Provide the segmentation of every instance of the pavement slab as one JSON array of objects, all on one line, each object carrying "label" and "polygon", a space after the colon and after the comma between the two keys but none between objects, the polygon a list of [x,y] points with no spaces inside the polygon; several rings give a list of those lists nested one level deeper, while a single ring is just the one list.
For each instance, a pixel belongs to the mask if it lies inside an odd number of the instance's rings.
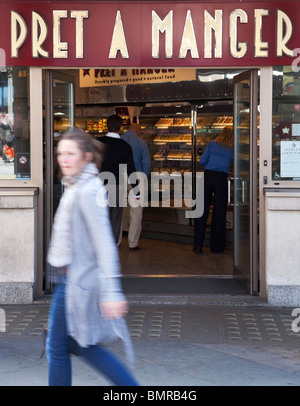
[{"label": "pavement slab", "polygon": [[[126,319],[135,349],[136,365],[133,372],[142,386],[259,386],[300,386],[300,335],[292,329],[292,309],[248,305],[240,306],[235,304],[230,306],[218,303],[214,305],[210,302],[208,306],[202,305],[166,305],[162,304],[132,305]],[[48,386],[47,356],[40,358],[43,345],[43,329],[48,319],[50,300],[29,305],[2,305],[6,320],[5,331],[0,332],[0,386]],[[72,357],[73,386],[111,386],[105,377],[101,376],[77,357]],[[123,358],[123,346],[118,342],[107,346]]]}]

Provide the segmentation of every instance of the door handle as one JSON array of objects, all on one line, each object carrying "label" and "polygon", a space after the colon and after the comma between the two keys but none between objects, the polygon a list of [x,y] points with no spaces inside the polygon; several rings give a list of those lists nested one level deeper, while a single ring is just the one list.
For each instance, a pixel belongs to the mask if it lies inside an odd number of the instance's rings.
[{"label": "door handle", "polygon": [[242,179],[241,183],[242,181],[242,205],[246,204],[245,203],[245,179]]},{"label": "door handle", "polygon": [[227,205],[229,206],[233,206],[233,203],[231,197],[232,181],[235,179],[233,178],[228,178],[228,200]]},{"label": "door handle", "polygon": [[[228,205],[232,206],[236,205],[237,206],[242,206],[247,204],[247,179],[241,178],[229,178],[228,181]],[[239,193],[237,194],[238,198],[234,204],[231,199],[231,194],[232,180],[235,187],[237,187],[237,183],[238,181],[241,186],[239,190]]]}]

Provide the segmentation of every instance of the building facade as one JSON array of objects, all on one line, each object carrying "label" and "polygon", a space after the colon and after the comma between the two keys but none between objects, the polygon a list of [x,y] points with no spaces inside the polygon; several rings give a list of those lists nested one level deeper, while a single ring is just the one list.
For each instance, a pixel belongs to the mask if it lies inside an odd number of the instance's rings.
[{"label": "building facade", "polygon": [[[298,233],[300,221],[300,53],[298,16],[300,12],[300,1],[241,1],[237,2],[171,1],[93,1],[92,2],[54,1],[0,1],[0,79],[1,138],[0,165],[0,303],[29,303],[51,289],[45,259],[54,214],[62,192],[60,183],[56,175],[55,148],[61,134],[68,128],[76,125],[100,138],[105,132],[106,117],[114,112],[123,116],[124,130],[133,120],[141,124],[152,158],[152,178],[156,173],[178,174],[181,180],[191,179],[191,200],[195,197],[200,156],[208,141],[227,125],[234,126],[234,164],[228,183],[229,196],[228,215],[233,224],[228,246],[232,263],[232,277],[242,284],[247,294],[260,296],[273,305],[300,306],[300,254]],[[180,219],[186,207],[189,214],[175,225],[162,220],[147,217],[142,230],[152,238],[159,238],[164,233],[178,242],[191,243],[193,224],[192,205],[171,201],[169,209]],[[151,206],[159,209],[165,220],[166,214],[162,204]]]}]

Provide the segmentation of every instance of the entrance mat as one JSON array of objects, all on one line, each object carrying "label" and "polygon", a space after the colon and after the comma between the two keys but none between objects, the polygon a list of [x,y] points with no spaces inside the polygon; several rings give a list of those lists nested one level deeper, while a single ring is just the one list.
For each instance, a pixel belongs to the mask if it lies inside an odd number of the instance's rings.
[{"label": "entrance mat", "polygon": [[245,290],[239,285],[235,279],[231,278],[225,278],[187,277],[123,277],[122,280],[123,287],[125,294],[229,294],[242,295],[246,294]]}]

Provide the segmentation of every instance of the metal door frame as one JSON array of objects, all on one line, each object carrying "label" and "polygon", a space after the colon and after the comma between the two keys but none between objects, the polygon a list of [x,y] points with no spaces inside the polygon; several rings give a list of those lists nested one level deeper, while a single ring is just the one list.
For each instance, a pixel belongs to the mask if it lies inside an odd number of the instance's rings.
[{"label": "metal door frame", "polygon": [[[249,146],[250,150],[250,194],[249,198],[250,210],[249,226],[250,230],[250,270],[248,292],[251,295],[259,295],[259,272],[258,249],[258,225],[257,210],[258,206],[257,202],[257,198],[259,194],[258,187],[257,146],[257,113],[259,89],[258,88],[258,69],[253,69],[244,72],[238,75],[234,79],[234,118],[236,114],[236,104],[235,100],[236,84],[242,80],[246,79],[250,79],[250,107],[249,105],[250,113],[250,142]],[[234,161],[234,178],[236,174],[236,161]],[[236,126],[234,122],[234,136],[236,140]],[[234,234],[234,251],[235,249],[236,237]]]},{"label": "metal door frame", "polygon": [[[54,189],[53,174],[54,168],[53,164],[54,154],[53,155],[54,147],[53,137],[54,131],[54,120],[53,93],[54,95],[53,86],[54,80],[57,79],[67,82],[73,83],[75,91],[75,82],[73,77],[67,74],[50,69],[45,69],[45,96],[44,100],[45,108],[45,169],[46,167],[45,176],[45,199],[44,224],[45,230],[44,237],[45,239],[44,246],[48,247],[50,240],[54,215],[53,208],[53,187]],[[47,267],[45,266],[45,290],[46,292],[51,290],[51,286],[47,271]],[[73,90],[73,118],[75,113],[75,93]],[[44,259],[44,262],[46,266],[45,257]]]}]

